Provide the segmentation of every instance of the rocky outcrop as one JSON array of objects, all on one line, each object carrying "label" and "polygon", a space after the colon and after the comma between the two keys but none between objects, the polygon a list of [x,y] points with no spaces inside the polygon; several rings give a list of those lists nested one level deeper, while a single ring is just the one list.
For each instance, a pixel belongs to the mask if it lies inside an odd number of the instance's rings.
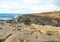
[{"label": "rocky outcrop", "polygon": [[16,18],[12,18],[12,19],[7,21],[7,22],[12,24],[17,23],[24,23],[28,25],[29,24],[33,23],[41,25],[47,25],[58,26],[56,27],[60,26],[60,13],[59,15],[60,11],[57,12],[51,12],[39,13],[27,14],[20,16],[19,16],[15,19]]},{"label": "rocky outcrop", "polygon": [[25,15],[21,16],[18,17],[18,22],[21,23],[29,24],[33,23],[41,25],[49,25],[56,26],[60,26],[60,18],[56,18],[56,19],[45,16],[38,16],[30,14],[29,15]]}]

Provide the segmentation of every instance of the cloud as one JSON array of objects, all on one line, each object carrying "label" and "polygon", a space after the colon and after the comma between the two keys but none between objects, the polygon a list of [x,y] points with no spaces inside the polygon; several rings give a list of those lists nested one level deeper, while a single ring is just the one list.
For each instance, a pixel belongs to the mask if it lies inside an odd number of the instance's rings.
[{"label": "cloud", "polygon": [[[55,11],[55,10],[59,10],[60,8],[53,3],[54,2],[54,0],[50,0],[48,1],[48,0],[35,0],[36,2],[33,3],[33,1],[32,0],[28,2],[27,0],[23,2],[26,2],[25,7],[26,9],[31,9],[33,12]],[[38,1],[38,2],[37,1]],[[30,2],[30,3],[29,3]],[[26,7],[27,6],[27,7]]]},{"label": "cloud", "polygon": [[13,1],[13,2],[18,0],[0,0],[0,2],[9,1]]},{"label": "cloud", "polygon": [[54,0],[54,3],[55,5],[60,7],[60,0]]},{"label": "cloud", "polygon": [[60,6],[59,2],[60,2],[59,0],[58,1],[54,0],[0,0],[0,13],[29,13],[40,12],[49,11],[60,10]]},{"label": "cloud", "polygon": [[41,0],[23,0],[23,3],[26,4],[36,4],[41,2]]}]

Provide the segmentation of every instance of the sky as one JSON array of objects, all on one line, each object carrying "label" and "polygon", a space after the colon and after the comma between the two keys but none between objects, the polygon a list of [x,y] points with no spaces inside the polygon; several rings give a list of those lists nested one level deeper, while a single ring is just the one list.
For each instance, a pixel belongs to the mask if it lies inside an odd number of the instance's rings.
[{"label": "sky", "polygon": [[60,10],[60,0],[0,0],[0,13],[25,13],[23,14],[28,13],[37,13],[40,12],[38,13],[42,12],[55,11]]}]

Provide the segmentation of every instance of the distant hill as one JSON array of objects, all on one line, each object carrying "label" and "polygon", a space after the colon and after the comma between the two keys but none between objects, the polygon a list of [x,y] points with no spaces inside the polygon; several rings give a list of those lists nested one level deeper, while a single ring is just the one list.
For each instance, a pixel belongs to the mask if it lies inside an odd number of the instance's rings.
[{"label": "distant hill", "polygon": [[37,13],[33,13],[33,15],[40,16],[44,16],[52,18],[60,18],[60,11],[57,11],[53,12],[49,12]]}]

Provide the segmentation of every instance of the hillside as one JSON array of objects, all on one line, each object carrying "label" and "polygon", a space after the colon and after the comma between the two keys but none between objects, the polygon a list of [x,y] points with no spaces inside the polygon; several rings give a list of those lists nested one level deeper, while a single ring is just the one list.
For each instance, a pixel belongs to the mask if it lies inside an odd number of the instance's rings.
[{"label": "hillside", "polygon": [[60,18],[60,11],[56,11],[54,12],[48,12],[38,13],[34,13],[34,15],[39,16],[46,16],[52,18],[56,18],[54,19],[59,18]]}]

